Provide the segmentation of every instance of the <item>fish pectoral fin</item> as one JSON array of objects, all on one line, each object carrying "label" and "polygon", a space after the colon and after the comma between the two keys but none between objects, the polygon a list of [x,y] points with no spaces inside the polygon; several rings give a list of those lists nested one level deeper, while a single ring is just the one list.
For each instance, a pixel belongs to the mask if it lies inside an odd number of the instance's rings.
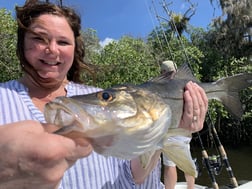
[{"label": "fish pectoral fin", "polygon": [[140,162],[143,168],[145,169],[150,164],[153,154],[154,156],[155,150],[153,150],[148,152],[147,152],[139,156]]},{"label": "fish pectoral fin", "polygon": [[178,168],[182,170],[185,173],[192,176],[197,177],[198,174],[196,168],[195,164],[191,156],[191,154],[190,150],[188,146],[189,144],[185,142],[171,139],[169,142],[169,143],[164,144],[164,147],[162,148],[163,156],[168,159],[174,162]]}]

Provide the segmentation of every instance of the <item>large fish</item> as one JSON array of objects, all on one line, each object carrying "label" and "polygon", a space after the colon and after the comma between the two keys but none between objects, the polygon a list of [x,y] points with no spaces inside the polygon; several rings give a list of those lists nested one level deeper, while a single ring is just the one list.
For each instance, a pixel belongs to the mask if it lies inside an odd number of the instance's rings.
[{"label": "large fish", "polygon": [[[72,138],[77,137],[84,137],[89,139],[93,147],[96,152],[105,156],[113,156],[125,159],[131,159],[135,157],[140,156],[143,167],[147,166],[153,153],[157,150],[161,149],[163,154],[175,163],[181,170],[190,175],[197,176],[197,172],[187,144],[181,140],[177,140],[177,136],[187,137],[191,137],[191,133],[184,129],[178,128],[183,111],[183,95],[185,84],[189,81],[196,81],[187,65],[183,64],[172,78],[163,75],[145,83],[138,85],[120,85],[95,93],[84,95],[69,97],[59,97],[50,103],[46,104],[44,113],[47,122],[58,125],[60,128],[56,133]],[[229,77],[224,78],[212,83],[198,83],[206,92],[208,99],[216,99],[222,102],[229,111],[239,118],[242,114],[242,108],[238,96],[238,92],[242,89],[252,86],[252,73],[244,73]]]}]

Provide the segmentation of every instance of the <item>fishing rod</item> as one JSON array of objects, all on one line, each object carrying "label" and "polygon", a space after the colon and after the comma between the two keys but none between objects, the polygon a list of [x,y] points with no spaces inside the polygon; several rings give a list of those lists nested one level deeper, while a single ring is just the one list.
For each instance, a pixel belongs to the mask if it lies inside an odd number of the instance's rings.
[{"label": "fishing rod", "polygon": [[[207,116],[211,122],[208,126],[210,125],[211,126],[211,130],[209,131],[212,131],[214,138],[216,142],[223,161],[226,167],[226,169],[229,175],[231,183],[234,187],[237,187],[238,186],[236,178],[235,178],[224,148],[220,140],[217,132],[210,116],[209,112],[207,112]],[[218,189],[219,188],[215,178],[213,169],[210,162],[209,157],[205,149],[199,132],[197,132],[197,133],[202,150],[202,154],[204,162],[207,168],[209,176],[210,176],[212,183],[214,189]],[[185,57],[192,72],[193,72],[190,62],[189,58],[186,51],[182,40],[181,39],[181,34],[178,30],[176,24],[174,20],[171,16],[171,12],[168,10],[168,6],[165,0],[163,0],[162,4],[164,4],[162,6],[166,13],[171,19],[170,20],[173,27],[177,35],[179,41],[184,53]],[[195,13],[194,5],[189,1],[189,2],[194,10],[193,14],[191,16]]]},{"label": "fishing rod", "polygon": [[[197,132],[197,133],[199,140],[200,145],[202,149],[202,151],[201,151],[204,163],[206,166],[208,173],[209,176],[211,180],[212,186],[215,189],[219,189],[219,187],[216,181],[216,180],[213,169],[212,170],[208,154],[204,147],[201,137],[199,132]],[[177,29],[176,24],[174,20],[171,16],[171,14],[167,7],[165,0],[163,0],[163,8],[164,8],[166,13],[170,18],[171,23],[175,29],[176,34],[177,32],[178,39],[179,41],[185,56],[185,58],[193,74],[193,70],[190,63],[190,60],[185,49],[183,42],[179,33]]]},{"label": "fishing rod", "polygon": [[[215,140],[217,144],[217,146],[222,158],[223,163],[224,161],[225,166],[230,178],[230,181],[233,187],[238,187],[238,183],[235,177],[231,167],[228,159],[227,154],[220,140],[217,132],[215,127],[213,123],[210,123],[212,124],[208,124],[212,127],[209,129],[211,129]],[[209,118],[209,121],[213,121],[210,119]],[[210,118],[210,116],[210,115],[207,116]]]},{"label": "fishing rod", "polygon": [[[216,181],[213,169],[212,170],[210,162],[209,157],[206,150],[205,149],[199,133],[200,132],[197,132],[202,150],[202,154],[204,162],[207,168],[208,172],[209,175],[212,183],[212,185],[214,189],[219,189],[219,187]],[[176,33],[177,33],[180,44],[179,45],[181,46],[185,56],[185,58],[187,61],[189,66],[193,73],[193,71],[190,62],[189,58],[186,51],[183,43],[178,33],[178,31],[175,24],[173,19],[169,19],[171,20],[171,23],[174,27]],[[168,7],[168,4],[163,0],[162,5],[163,8],[168,16],[169,17],[171,18],[171,14],[167,7]],[[157,15],[156,16],[157,20],[158,18],[159,23],[161,23],[160,19],[161,17]],[[156,7],[155,9],[155,14],[157,14]],[[164,33],[164,31],[162,27],[163,34],[164,34],[166,38],[166,36]],[[169,46],[169,43],[167,39],[166,42]],[[166,19],[164,19],[167,21],[170,21]]]},{"label": "fishing rod", "polygon": [[[231,167],[226,153],[224,148],[219,138],[218,134],[210,116],[209,112],[207,112],[207,115],[210,121],[211,121],[211,125],[210,123],[211,128],[215,141],[216,142],[223,161],[225,165],[230,178],[230,181],[233,187],[238,187],[238,184]],[[202,153],[204,160],[205,163],[207,167],[209,175],[212,181],[213,188],[218,188],[218,186],[214,176],[214,173],[211,167],[210,168],[210,163],[209,158],[203,145],[199,132],[196,134],[198,134],[201,147],[203,147],[202,149]],[[178,38],[182,45],[182,47],[184,50],[185,56],[187,60],[189,65],[190,65],[190,62],[186,51],[177,29],[176,24],[175,24],[173,19],[171,19],[173,26],[176,30],[178,37]],[[168,14],[168,12],[167,5],[166,7],[165,5],[165,9]],[[191,69],[191,66],[190,67]]]},{"label": "fishing rod", "polygon": [[219,187],[216,181],[215,177],[214,172],[210,163],[209,157],[207,152],[204,147],[203,142],[202,140],[199,132],[197,132],[197,134],[201,148],[202,148],[202,151],[201,151],[204,163],[204,164],[206,167],[211,180],[213,189],[219,189]]},{"label": "fishing rod", "polygon": [[[216,129],[208,112],[207,113],[207,118],[206,122],[209,128],[210,133],[213,138],[214,141],[217,147],[217,149],[219,153],[221,156],[222,161],[223,161],[229,176],[232,187],[238,187],[238,183],[235,177],[230,164],[228,159],[227,154],[223,146],[219,137]],[[215,167],[211,167],[209,168],[215,169]],[[216,161],[218,160],[213,160]],[[216,158],[218,158],[217,156]],[[219,166],[218,164],[217,166]]]}]

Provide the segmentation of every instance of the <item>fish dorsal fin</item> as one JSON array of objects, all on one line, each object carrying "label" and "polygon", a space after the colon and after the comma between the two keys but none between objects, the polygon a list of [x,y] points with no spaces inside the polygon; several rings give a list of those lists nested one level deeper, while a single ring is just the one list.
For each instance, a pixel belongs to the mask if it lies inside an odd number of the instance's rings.
[{"label": "fish dorsal fin", "polygon": [[192,72],[187,63],[185,63],[181,65],[177,71],[177,72],[174,77],[174,79],[184,79],[193,81],[197,81],[198,80],[194,77]]},{"label": "fish dorsal fin", "polygon": [[157,77],[151,79],[146,83],[151,82],[157,82],[161,83],[163,82],[167,82],[172,79],[187,80],[193,81],[197,81],[197,79],[193,76],[192,72],[187,63],[184,63],[182,66],[181,65],[177,71],[178,72],[173,71],[169,72],[166,72]]},{"label": "fish dorsal fin", "polygon": [[174,77],[176,73],[175,71],[169,71],[171,72],[166,72],[162,74],[157,77],[151,79],[147,82],[164,82],[174,78]]}]

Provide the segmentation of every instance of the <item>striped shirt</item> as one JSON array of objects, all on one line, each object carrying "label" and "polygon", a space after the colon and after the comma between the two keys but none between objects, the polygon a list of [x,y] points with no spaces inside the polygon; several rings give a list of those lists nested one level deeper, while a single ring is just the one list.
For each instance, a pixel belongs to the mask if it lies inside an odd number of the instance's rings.
[{"label": "striped shirt", "polygon": [[[114,157],[105,157],[93,152],[88,157],[80,159],[69,169],[65,173],[58,189],[163,189],[164,187],[160,180],[160,162],[154,169],[147,178],[144,183],[139,185],[135,184],[131,172],[130,165],[130,161],[126,160],[122,160]],[[28,93],[28,89],[16,80],[12,80],[4,83],[0,83],[0,125],[23,120],[35,120],[44,123],[45,119],[43,114],[33,103]],[[71,82],[66,86],[67,96],[69,97],[75,95],[85,94],[95,92],[101,89],[99,89],[91,86],[81,85]]]}]

